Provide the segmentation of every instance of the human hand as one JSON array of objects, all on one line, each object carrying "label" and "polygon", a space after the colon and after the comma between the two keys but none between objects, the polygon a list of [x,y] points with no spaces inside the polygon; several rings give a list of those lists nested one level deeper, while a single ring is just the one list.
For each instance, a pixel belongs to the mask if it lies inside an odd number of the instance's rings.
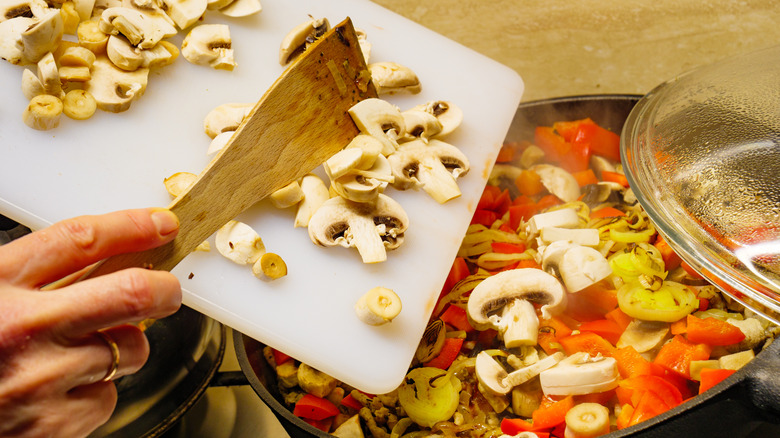
[{"label": "human hand", "polygon": [[116,254],[150,249],[173,240],[178,231],[178,221],[173,213],[163,209],[137,209],[96,216],[84,216],[64,221],[28,235],[0,247],[0,437],[84,437],[110,418],[117,401],[116,387],[111,380],[106,380],[113,368],[115,357],[107,340],[96,332],[100,330],[116,343],[120,354],[113,379],[138,371],[148,359],[149,345],[143,331],[132,324],[148,318],[162,318],[175,312],[181,304],[181,289],[178,280],[171,273],[133,268],[89,279],[46,292],[39,290],[43,286],[80,272],[93,263]]}]

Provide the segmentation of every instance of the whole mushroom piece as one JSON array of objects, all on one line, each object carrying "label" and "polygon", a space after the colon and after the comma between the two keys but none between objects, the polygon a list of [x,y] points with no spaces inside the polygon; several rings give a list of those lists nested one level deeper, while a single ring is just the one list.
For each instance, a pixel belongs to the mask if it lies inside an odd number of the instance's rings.
[{"label": "whole mushroom piece", "polygon": [[356,247],[364,263],[374,263],[386,261],[386,249],[395,249],[401,245],[409,220],[400,204],[383,194],[379,194],[375,202],[359,203],[339,197],[331,198],[323,203],[314,213],[308,225],[309,236],[316,245],[331,246],[339,245],[347,248]]},{"label": "whole mushroom piece", "polygon": [[508,348],[524,345],[536,345],[539,321],[532,303],[542,304],[541,310],[543,318],[547,318],[564,310],[566,305],[566,296],[562,284],[553,276],[539,269],[527,268],[504,271],[487,278],[475,287],[470,296],[467,307],[468,316],[475,328],[482,330],[493,327],[498,330]]},{"label": "whole mushroom piece", "polygon": [[447,143],[438,140],[432,139],[427,142],[417,139],[400,145],[398,150],[387,158],[390,162],[394,178],[394,187],[401,190],[420,187],[438,202],[442,204],[461,195],[461,191],[456,182],[458,177],[467,173],[469,169],[469,162],[466,156],[457,148]]}]

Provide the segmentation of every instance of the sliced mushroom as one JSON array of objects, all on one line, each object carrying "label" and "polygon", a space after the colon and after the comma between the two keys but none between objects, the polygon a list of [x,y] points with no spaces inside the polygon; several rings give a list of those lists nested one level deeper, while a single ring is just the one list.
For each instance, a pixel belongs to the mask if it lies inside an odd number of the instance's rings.
[{"label": "sliced mushroom", "polygon": [[590,161],[590,165],[597,177],[601,179],[602,172],[606,171],[611,172],[615,172],[616,168],[612,162],[606,158],[596,155],[592,155]]},{"label": "sliced mushroom", "polygon": [[609,357],[603,357],[599,355],[592,357],[587,352],[577,352],[561,361],[555,366],[540,373],[540,380],[543,391],[546,395],[577,395],[604,392],[617,387],[619,375],[616,359]]},{"label": "sliced mushroom", "polygon": [[51,52],[47,52],[37,63],[37,69],[38,77],[43,86],[45,93],[56,97],[60,98],[62,94],[62,88],[59,74],[56,62]]},{"label": "sliced mushroom", "polygon": [[442,126],[439,120],[430,113],[419,110],[412,109],[403,112],[404,121],[407,137],[411,139],[415,138],[419,138],[425,142],[432,137],[438,134],[442,131]]},{"label": "sliced mushroom", "polygon": [[305,50],[307,46],[312,43],[330,29],[330,25],[327,18],[313,19],[313,18],[296,26],[285,36],[281,43],[279,51],[279,63],[284,66]]},{"label": "sliced mushroom", "polygon": [[165,6],[165,9],[170,17],[181,30],[183,30],[191,26],[203,16],[207,9],[207,0],[162,0]]},{"label": "sliced mushroom", "polygon": [[169,65],[174,62],[179,55],[178,47],[167,41],[161,41],[152,48],[141,51],[143,58],[142,67],[159,68]]},{"label": "sliced mushroom", "polygon": [[91,72],[92,79],[85,83],[85,90],[92,94],[96,101],[99,109],[116,113],[126,111],[134,100],[142,96],[147,86],[149,69],[145,68],[140,68],[132,72],[123,71],[117,67],[106,57],[101,56],[96,59]]},{"label": "sliced mushroom", "polygon": [[544,164],[532,166],[531,170],[538,174],[542,181],[542,183],[548,191],[565,202],[571,202],[577,199],[580,195],[580,189],[576,179],[568,172],[560,167]]},{"label": "sliced mushroom", "polygon": [[460,196],[461,192],[456,181],[458,177],[467,173],[469,169],[469,160],[458,148],[444,142],[433,139],[426,143],[421,140],[416,140],[401,144],[397,151],[388,158],[395,178],[394,187],[401,190],[420,187],[438,202],[443,203]]},{"label": "sliced mushroom", "polygon": [[544,271],[552,275],[560,278],[560,264],[566,251],[569,249],[574,247],[575,245],[569,241],[562,240],[558,241],[555,241],[544,247],[543,251],[540,249],[542,253],[541,266]]},{"label": "sliced mushroom", "polygon": [[204,119],[204,130],[207,135],[213,139],[219,134],[228,131],[235,131],[254,106],[252,103],[228,103],[217,106],[208,113]]},{"label": "sliced mushroom", "polygon": [[258,13],[263,9],[259,0],[234,0],[226,6],[219,9],[219,12],[226,16],[235,17],[244,17]]},{"label": "sliced mushroom", "polygon": [[298,181],[293,181],[287,185],[273,192],[269,197],[272,204],[277,208],[288,208],[296,205],[304,199],[305,195]]},{"label": "sliced mushroom", "polygon": [[474,327],[481,330],[493,327],[502,329],[502,318],[495,313],[513,300],[524,300],[542,304],[541,310],[543,318],[547,318],[564,310],[566,305],[566,296],[562,284],[553,276],[541,270],[533,268],[524,268],[504,271],[485,279],[474,288],[468,300],[467,313]]},{"label": "sliced mushroom", "polygon": [[359,148],[345,148],[334,155],[325,162],[323,166],[328,177],[333,180],[342,176],[359,167],[363,157],[363,151]]},{"label": "sliced mushroom", "polygon": [[358,148],[362,150],[361,160],[356,166],[362,169],[368,169],[373,166],[374,162],[382,152],[383,147],[382,143],[371,135],[363,134],[359,134],[344,148],[347,149]]},{"label": "sliced mushroom", "polygon": [[33,18],[41,19],[45,13],[49,8],[48,4],[43,0],[7,0],[0,4],[0,22],[13,19],[18,17]]},{"label": "sliced mushroom", "polygon": [[393,62],[380,62],[367,65],[371,75],[371,79],[375,86],[378,94],[395,94],[399,93],[416,94],[421,91],[421,85],[419,80],[415,73],[409,68]]},{"label": "sliced mushroom", "polygon": [[106,51],[107,55],[114,65],[126,71],[133,71],[141,67],[144,61],[144,57],[142,54],[142,50],[132,45],[124,36],[116,35],[111,35],[108,40]]},{"label": "sliced mushroom", "polygon": [[397,139],[405,134],[405,130],[404,119],[398,107],[386,101],[376,98],[370,98],[361,101],[350,108],[348,112],[360,131],[366,134],[371,135],[381,142],[383,146],[382,154],[388,156],[395,152],[398,147]]},{"label": "sliced mushroom", "polygon": [[606,278],[612,274],[612,269],[607,259],[597,250],[591,247],[575,245],[565,251],[559,265],[559,271],[562,279],[568,291],[573,293],[578,292]]},{"label": "sliced mushroom", "polygon": [[169,193],[171,197],[175,198],[183,193],[194,183],[197,178],[196,174],[188,172],[178,172],[164,179],[164,184],[168,193]]},{"label": "sliced mushroom", "polygon": [[359,45],[366,64],[368,64],[370,56],[372,45],[367,39],[367,35],[365,31],[361,29],[355,29],[358,40]]},{"label": "sliced mushroom", "polygon": [[202,24],[191,29],[191,30],[182,43],[181,50],[182,55],[190,62],[197,65],[209,66],[215,69],[221,69],[231,71],[236,66],[229,29],[228,25],[220,24]]},{"label": "sliced mushroom", "polygon": [[392,172],[388,159],[381,155],[376,157],[372,167],[366,170],[354,169],[331,181],[331,188],[339,195],[349,200],[356,202],[373,202],[378,196],[394,178]]},{"label": "sliced mushroom", "polygon": [[669,323],[656,321],[647,321],[634,319],[629,324],[621,335],[616,345],[619,348],[631,346],[639,353],[650,351],[660,346],[666,339],[670,331],[670,327]]},{"label": "sliced mushroom", "polygon": [[224,148],[229,142],[235,132],[236,131],[224,131],[219,134],[212,139],[207,150],[207,155],[215,154]]},{"label": "sliced mushroom", "polygon": [[28,69],[24,69],[22,77],[22,90],[25,97],[29,100],[38,95],[45,94],[45,90],[43,84],[37,75]]},{"label": "sliced mushroom", "polygon": [[311,174],[307,174],[301,179],[300,183],[301,189],[304,194],[304,199],[298,205],[294,222],[294,227],[307,227],[313,215],[330,197],[327,186],[317,175]]},{"label": "sliced mushroom", "polygon": [[89,20],[92,16],[93,9],[95,4],[95,0],[73,0],[75,10],[79,17],[79,21],[84,21]]},{"label": "sliced mushroom", "polygon": [[487,352],[482,350],[476,357],[475,366],[475,373],[480,384],[494,395],[506,395],[516,386],[526,382],[546,370],[560,362],[564,357],[563,353],[557,352],[533,364],[510,373]]},{"label": "sliced mushroom", "polygon": [[456,105],[449,101],[432,101],[412,108],[425,111],[430,113],[437,117],[442,126],[442,130],[438,135],[443,136],[453,132],[462,123],[463,117],[463,111]]},{"label": "sliced mushroom", "polygon": [[408,226],[408,217],[400,204],[385,195],[379,194],[377,200],[371,203],[356,203],[340,197],[332,198],[326,201],[313,215],[308,227],[310,239],[316,244],[323,246],[332,246],[339,245],[347,248],[356,247],[364,263],[376,263],[386,260],[386,250],[393,250],[402,244],[405,232]]},{"label": "sliced mushroom", "polygon": [[64,31],[64,24],[62,15],[58,9],[52,9],[45,12],[42,18],[32,25],[21,34],[21,45],[22,55],[25,62],[34,63],[38,62],[44,55],[55,50],[61,42]]},{"label": "sliced mushroom", "polygon": [[528,224],[528,233],[531,235],[537,235],[543,228],[550,227],[575,228],[580,226],[579,216],[574,208],[563,208],[560,209],[536,214],[529,219]]},{"label": "sliced mushroom", "polygon": [[520,166],[527,169],[541,162],[545,155],[544,151],[536,145],[530,145],[525,148],[521,154],[519,161]]},{"label": "sliced mushroom", "polygon": [[142,12],[153,19],[162,19],[172,26],[176,26],[174,21],[163,8],[165,6],[162,0],[122,0],[122,6],[125,7],[136,9]]},{"label": "sliced mushroom", "polygon": [[238,264],[244,265],[247,264],[251,265],[261,258],[266,251],[262,240],[258,234],[248,225],[239,221],[231,220],[217,231],[215,238],[215,243],[218,251],[225,257]]},{"label": "sliced mushroom", "polygon": [[177,34],[176,28],[162,18],[155,18],[136,9],[124,7],[111,7],[102,12],[98,25],[100,30],[104,33],[112,35],[123,34],[131,44],[142,49],[149,49],[153,47],[162,40],[173,36]]},{"label": "sliced mushroom", "polygon": [[28,28],[36,23],[37,19],[21,16],[0,22],[0,58],[5,60],[11,64],[20,65],[28,63],[24,58],[21,47],[21,36]]}]

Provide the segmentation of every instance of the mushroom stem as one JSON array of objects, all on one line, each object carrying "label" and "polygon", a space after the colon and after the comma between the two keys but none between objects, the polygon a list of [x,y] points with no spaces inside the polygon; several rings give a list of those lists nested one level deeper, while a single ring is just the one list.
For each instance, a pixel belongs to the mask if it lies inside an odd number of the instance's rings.
[{"label": "mushroom stem", "polygon": [[361,256],[363,263],[376,263],[385,261],[387,256],[383,241],[380,235],[377,231],[377,227],[370,218],[363,217],[351,223],[350,227],[345,233],[345,239],[356,247]]},{"label": "mushroom stem", "polygon": [[512,301],[505,306],[501,315],[500,325],[503,329],[501,333],[503,337],[504,343],[507,348],[519,347],[525,345],[536,345],[538,335],[539,321],[533,304],[530,301],[517,299]]},{"label": "mushroom stem", "polygon": [[438,159],[425,159],[420,164],[417,177],[421,184],[424,191],[430,195],[433,199],[442,204],[461,195],[461,192],[455,178]]}]

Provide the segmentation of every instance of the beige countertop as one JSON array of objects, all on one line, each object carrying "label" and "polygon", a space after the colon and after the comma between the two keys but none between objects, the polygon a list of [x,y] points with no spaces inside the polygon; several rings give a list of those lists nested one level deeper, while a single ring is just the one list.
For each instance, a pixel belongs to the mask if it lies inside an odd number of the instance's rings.
[{"label": "beige countertop", "polygon": [[713,62],[726,56],[780,44],[780,2],[774,0],[373,0],[377,3],[514,69],[523,77],[526,87],[524,101],[571,95],[612,93],[644,94],[660,83],[696,66]]}]

